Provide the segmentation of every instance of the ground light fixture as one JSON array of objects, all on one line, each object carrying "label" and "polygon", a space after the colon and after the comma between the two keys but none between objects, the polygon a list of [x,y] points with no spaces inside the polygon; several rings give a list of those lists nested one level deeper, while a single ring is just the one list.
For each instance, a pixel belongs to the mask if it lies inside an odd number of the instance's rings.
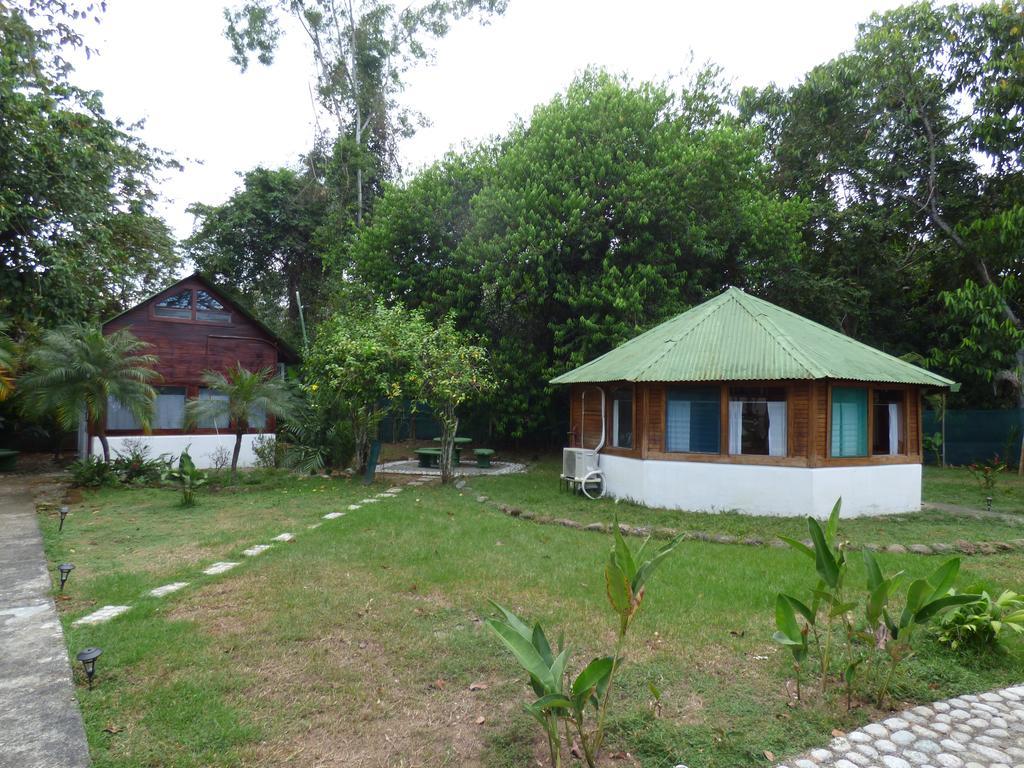
[{"label": "ground light fixture", "polygon": [[95,662],[102,653],[101,649],[95,647],[91,647],[83,650],[77,654],[76,659],[81,662],[88,680],[88,686],[91,691],[93,685],[93,679],[95,672]]},{"label": "ground light fixture", "polygon": [[992,509],[993,497],[991,496],[987,496],[986,499],[986,510],[991,513]]},{"label": "ground light fixture", "polygon": [[69,512],[69,507],[66,505],[61,505],[59,512],[60,514],[59,531],[62,531],[63,526],[65,519]]},{"label": "ground light fixture", "polygon": [[63,592],[67,580],[71,571],[76,567],[71,563],[62,563],[57,567],[60,574],[60,591]]}]

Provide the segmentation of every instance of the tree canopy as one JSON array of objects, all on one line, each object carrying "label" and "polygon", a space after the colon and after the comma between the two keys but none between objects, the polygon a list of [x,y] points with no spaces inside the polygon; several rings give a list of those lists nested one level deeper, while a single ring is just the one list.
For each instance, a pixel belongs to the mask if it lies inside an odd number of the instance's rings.
[{"label": "tree canopy", "polygon": [[86,14],[69,10],[66,3],[25,0],[0,6],[0,195],[0,309],[12,319],[12,333],[19,337],[29,329],[92,318],[123,308],[167,281],[178,265],[172,236],[163,221],[153,213],[156,178],[172,164],[166,156],[141,142],[132,127],[106,116],[100,94],[78,88],[69,81],[71,68],[64,57],[68,48],[85,45],[75,26],[83,22]]}]

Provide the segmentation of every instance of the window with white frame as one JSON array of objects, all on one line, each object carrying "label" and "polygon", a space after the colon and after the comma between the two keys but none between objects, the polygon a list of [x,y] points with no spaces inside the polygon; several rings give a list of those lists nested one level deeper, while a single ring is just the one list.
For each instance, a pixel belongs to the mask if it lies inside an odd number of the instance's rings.
[{"label": "window with white frame", "polygon": [[629,388],[619,388],[612,393],[612,447],[631,449],[633,445],[633,391]]},{"label": "window with white frame", "polygon": [[730,389],[729,410],[729,453],[735,455],[762,455],[784,457],[788,454],[787,406],[785,389],[780,387],[734,387]]}]

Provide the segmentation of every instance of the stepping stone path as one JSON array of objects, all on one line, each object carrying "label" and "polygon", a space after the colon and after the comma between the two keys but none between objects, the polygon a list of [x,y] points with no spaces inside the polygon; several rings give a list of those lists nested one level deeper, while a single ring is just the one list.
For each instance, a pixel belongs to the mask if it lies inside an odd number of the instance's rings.
[{"label": "stepping stone path", "polygon": [[784,768],[1021,768],[1024,764],[1024,685],[978,695],[964,695],[950,700],[917,707],[834,739],[824,748],[814,749],[776,767]]},{"label": "stepping stone path", "polygon": [[376,498],[368,498],[360,501],[360,504],[376,503],[380,500]]},{"label": "stepping stone path", "polygon": [[212,565],[203,571],[204,574],[209,575],[217,575],[226,572],[240,564],[237,562],[217,562]]},{"label": "stepping stone path", "polygon": [[[103,623],[129,610],[131,606],[125,605],[113,605],[104,607],[73,622],[74,625]],[[175,582],[150,590],[147,594],[153,597],[162,597],[188,586],[189,582]],[[205,575],[218,575],[226,572],[238,566],[239,562],[224,561],[212,564],[202,571]],[[256,544],[244,550],[242,554],[248,557],[255,557],[272,548],[272,544]],[[295,535],[289,532],[284,532],[273,538],[274,542],[286,543],[295,541]],[[346,512],[333,512],[323,515],[323,519],[331,520],[345,516]],[[320,526],[320,522],[308,525],[308,529],[314,529]],[[360,508],[360,504],[351,504],[348,509],[353,510]],[[365,500],[361,503],[369,503],[379,501],[374,498]],[[380,495],[393,497],[395,493],[388,492]]]},{"label": "stepping stone path", "polygon": [[176,582],[162,586],[149,591],[148,595],[155,597],[162,597],[177,591],[189,585],[188,582]]},{"label": "stepping stone path", "polygon": [[91,624],[101,623],[113,618],[124,613],[130,609],[130,606],[124,605],[109,605],[78,619],[73,622],[74,625]]}]

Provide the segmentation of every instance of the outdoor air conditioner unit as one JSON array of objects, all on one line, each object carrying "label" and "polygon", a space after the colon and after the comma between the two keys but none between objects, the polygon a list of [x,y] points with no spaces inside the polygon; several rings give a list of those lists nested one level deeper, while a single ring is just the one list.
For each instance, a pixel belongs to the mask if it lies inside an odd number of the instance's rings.
[{"label": "outdoor air conditioner unit", "polygon": [[598,467],[596,450],[580,448],[563,448],[563,464],[562,479],[570,481],[582,482],[587,475]]}]

